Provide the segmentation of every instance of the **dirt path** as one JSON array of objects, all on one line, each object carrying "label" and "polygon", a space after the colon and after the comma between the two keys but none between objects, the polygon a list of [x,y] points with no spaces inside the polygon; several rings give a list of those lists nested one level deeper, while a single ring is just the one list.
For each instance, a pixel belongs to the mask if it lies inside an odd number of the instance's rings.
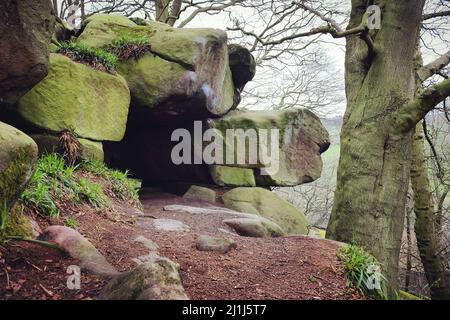
[{"label": "dirt path", "polygon": [[[185,212],[163,211],[164,206],[176,204],[203,207],[211,205],[206,203],[192,201],[168,194],[144,194],[142,198],[145,216],[138,219],[137,223],[132,224],[131,213],[124,207],[120,216],[113,216],[102,212],[84,214],[78,218],[78,231],[87,237],[109,261],[120,271],[130,270],[136,265],[131,259],[149,253],[145,247],[134,242],[137,236],[142,235],[155,242],[159,246],[161,254],[179,263],[184,287],[190,299],[358,299],[362,298],[352,290],[346,288],[342,269],[336,256],[338,246],[333,242],[300,236],[267,239],[240,237],[221,222],[225,217],[220,214],[190,214]],[[82,289],[78,292],[64,290],[67,266],[77,262],[59,253],[52,253],[47,250],[34,245],[14,244],[25,249],[0,248],[3,260],[0,256],[0,298],[7,298],[53,298],[41,286],[56,294],[56,298],[68,299],[95,298],[103,283],[98,278],[88,274],[82,279]],[[233,238],[238,247],[226,254],[198,251],[195,247],[195,242],[198,235],[207,235]],[[180,221],[189,226],[189,231],[180,232],[157,230],[153,227],[154,218],[172,219]],[[8,269],[8,282],[24,280],[23,289],[15,290],[6,287],[6,275],[2,269]],[[26,260],[38,266],[38,270],[28,263],[21,264],[19,273],[15,268],[14,260],[19,259]],[[39,221],[43,225],[49,222]],[[46,267],[41,265],[45,261]]]}]

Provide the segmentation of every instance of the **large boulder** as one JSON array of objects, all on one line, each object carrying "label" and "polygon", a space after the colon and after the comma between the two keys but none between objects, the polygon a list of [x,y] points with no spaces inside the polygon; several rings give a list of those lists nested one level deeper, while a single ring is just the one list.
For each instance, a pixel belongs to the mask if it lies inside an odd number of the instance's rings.
[{"label": "large boulder", "polygon": [[[226,166],[235,167],[260,169],[255,171],[256,186],[293,186],[314,181],[320,177],[322,168],[321,154],[328,149],[330,143],[328,133],[317,116],[307,109],[290,109],[278,111],[259,111],[237,110],[231,112],[223,117],[207,121],[208,126],[219,131],[225,143],[224,152],[224,161]],[[233,134],[234,148],[227,137],[229,130]],[[233,164],[225,159],[234,158]],[[246,147],[240,149],[239,144]],[[272,141],[272,137],[277,140]]]},{"label": "large boulder", "polygon": [[227,208],[241,212],[257,214],[273,221],[277,224],[288,234],[308,234],[309,223],[303,213],[286,201],[277,196],[276,194],[268,190],[261,188],[248,188],[242,187],[233,189],[224,194],[222,198],[224,203]]},{"label": "large boulder", "polygon": [[15,103],[19,97],[25,93],[45,77],[48,73],[49,57],[49,47],[54,27],[54,18],[52,12],[52,6],[50,0],[23,0],[19,1],[11,0],[2,0],[0,3],[0,103],[11,104]]},{"label": "large boulder", "polygon": [[20,131],[4,123],[0,122],[0,211],[9,210],[17,199],[20,194],[24,189],[32,176],[37,158],[38,150],[36,145],[32,139]]},{"label": "large boulder", "polygon": [[249,50],[239,45],[235,44],[231,44],[228,46],[229,56],[229,62],[232,73],[233,80],[236,87],[241,91],[243,90],[246,84],[253,79],[256,73],[256,62],[254,57]]},{"label": "large boulder", "polygon": [[227,37],[224,31],[213,29],[184,29],[173,28],[165,24],[149,21],[144,25],[139,25],[124,17],[109,15],[94,15],[85,21],[83,31],[77,41],[82,44],[92,48],[102,48],[106,49],[117,40],[125,38],[129,39],[138,38],[147,40],[151,46],[151,52],[137,59],[132,58],[118,64],[118,72],[126,78],[131,91],[133,105],[139,108],[134,110],[137,114],[133,119],[139,122],[158,122],[165,119],[182,118],[199,118],[210,115],[222,115],[229,111],[235,104],[235,92],[228,60]]},{"label": "large boulder", "polygon": [[192,200],[210,202],[214,203],[216,200],[216,193],[214,190],[204,187],[193,185],[188,190],[182,197],[188,200]]},{"label": "large boulder", "polygon": [[58,54],[50,54],[51,67],[48,76],[23,97],[19,101],[17,109],[22,118],[28,122],[40,128],[54,132],[72,131],[79,137],[100,141],[106,140],[111,141],[120,141],[124,136],[127,120],[130,101],[130,94],[126,82],[122,77],[99,71],[80,63],[75,62],[65,56]]}]

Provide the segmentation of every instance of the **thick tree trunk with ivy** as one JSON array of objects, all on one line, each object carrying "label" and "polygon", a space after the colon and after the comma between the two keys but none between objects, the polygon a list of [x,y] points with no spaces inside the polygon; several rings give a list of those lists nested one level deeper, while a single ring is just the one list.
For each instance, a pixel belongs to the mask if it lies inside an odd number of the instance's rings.
[{"label": "thick tree trunk with ivy", "polygon": [[411,183],[414,193],[414,209],[416,217],[415,226],[415,232],[420,256],[430,288],[430,292],[433,299],[450,299],[450,271],[446,271],[444,258],[440,252],[438,234],[436,229],[435,216],[435,210],[428,174],[424,149],[424,134],[422,126],[418,125],[416,129],[412,152]]},{"label": "thick tree trunk with ivy", "polygon": [[[409,130],[397,123],[399,117],[406,118],[401,112],[406,103],[414,98],[415,87],[414,80],[414,57],[424,1],[395,0],[397,1],[373,1],[383,9],[381,29],[369,32],[373,41],[364,41],[357,35],[347,37],[346,60],[346,83],[347,107],[341,134],[341,151],[333,210],[327,232],[328,237],[337,240],[357,244],[366,248],[380,261],[391,285],[395,288],[397,284],[398,260],[404,221],[405,205],[409,182],[411,149],[413,137],[413,130]],[[349,29],[361,24],[366,8],[367,1],[353,0]]]}]

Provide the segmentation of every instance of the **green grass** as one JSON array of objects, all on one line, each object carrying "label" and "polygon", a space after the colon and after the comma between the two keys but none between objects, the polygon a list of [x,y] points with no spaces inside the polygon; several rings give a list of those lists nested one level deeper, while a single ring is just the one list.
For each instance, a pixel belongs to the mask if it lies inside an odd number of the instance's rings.
[{"label": "green grass", "polygon": [[77,61],[82,61],[91,64],[95,67],[98,63],[105,67],[107,71],[112,71],[116,68],[118,61],[117,56],[105,50],[101,49],[96,49],[90,48],[84,45],[71,41],[64,42],[59,42],[57,52],[62,54],[69,55],[73,59]]},{"label": "green grass", "polygon": [[112,45],[114,47],[122,47],[130,44],[137,45],[142,45],[142,46],[146,45],[150,45],[150,44],[149,40],[145,37],[141,36],[132,36],[134,37],[128,36],[122,36],[114,41]]},{"label": "green grass", "polygon": [[353,245],[349,245],[344,247],[339,251],[338,256],[344,266],[347,286],[349,287],[353,285],[366,295],[379,299],[388,299],[387,286],[387,279],[380,273],[380,290],[369,288],[367,284],[374,273],[369,272],[372,266],[375,266],[381,269],[380,263],[370,254],[360,247]]},{"label": "green grass", "polygon": [[38,213],[44,216],[57,217],[60,215],[60,205],[64,203],[68,203],[74,206],[85,203],[94,208],[104,208],[110,206],[110,199],[105,195],[102,185],[88,177],[100,176],[109,182],[114,193],[117,197],[123,200],[131,199],[135,204],[139,204],[138,193],[140,185],[137,181],[129,178],[128,173],[124,173],[107,168],[103,163],[94,160],[84,161],[78,165],[68,165],[62,156],[52,153],[41,157],[38,161],[37,168],[28,186],[21,196],[22,203],[28,207],[35,209]]},{"label": "green grass", "polygon": [[96,160],[90,160],[88,161],[83,161],[80,165],[82,168],[93,174],[103,178],[111,183],[112,187],[112,191],[114,192],[115,196],[122,200],[131,199],[136,203],[134,204],[139,204],[139,192],[141,185],[140,181],[130,178],[128,170],[124,172],[108,168],[104,163]]},{"label": "green grass", "polygon": [[78,223],[76,219],[72,217],[69,217],[65,219],[65,224],[66,226],[71,228],[73,229],[77,229],[78,227]]}]

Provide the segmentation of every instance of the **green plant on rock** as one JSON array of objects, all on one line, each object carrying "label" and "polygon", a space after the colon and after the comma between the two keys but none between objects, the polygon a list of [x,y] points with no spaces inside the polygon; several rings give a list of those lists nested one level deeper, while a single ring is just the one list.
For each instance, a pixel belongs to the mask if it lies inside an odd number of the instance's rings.
[{"label": "green plant on rock", "polygon": [[150,44],[147,38],[140,36],[136,36],[132,37],[128,36],[123,36],[113,42],[113,44],[106,47],[107,51],[115,55],[121,61],[125,61],[131,58],[138,59],[144,55],[148,53],[152,53]]},{"label": "green plant on rock", "polygon": [[65,55],[75,61],[80,62],[87,64],[92,67],[101,71],[106,71],[114,74],[118,61],[117,56],[113,54],[102,49],[93,49],[81,44],[71,41],[67,41],[65,42],[59,42],[57,52],[58,53]]},{"label": "green plant on rock", "polygon": [[[338,257],[343,264],[345,270],[346,284],[349,287],[353,285],[366,295],[379,299],[388,299],[387,281],[381,272],[381,265],[372,255],[366,252],[363,248],[353,245],[349,245],[342,248],[338,253]],[[375,279],[379,284],[378,288],[371,286],[374,282]],[[378,279],[373,278],[378,276]]]}]

